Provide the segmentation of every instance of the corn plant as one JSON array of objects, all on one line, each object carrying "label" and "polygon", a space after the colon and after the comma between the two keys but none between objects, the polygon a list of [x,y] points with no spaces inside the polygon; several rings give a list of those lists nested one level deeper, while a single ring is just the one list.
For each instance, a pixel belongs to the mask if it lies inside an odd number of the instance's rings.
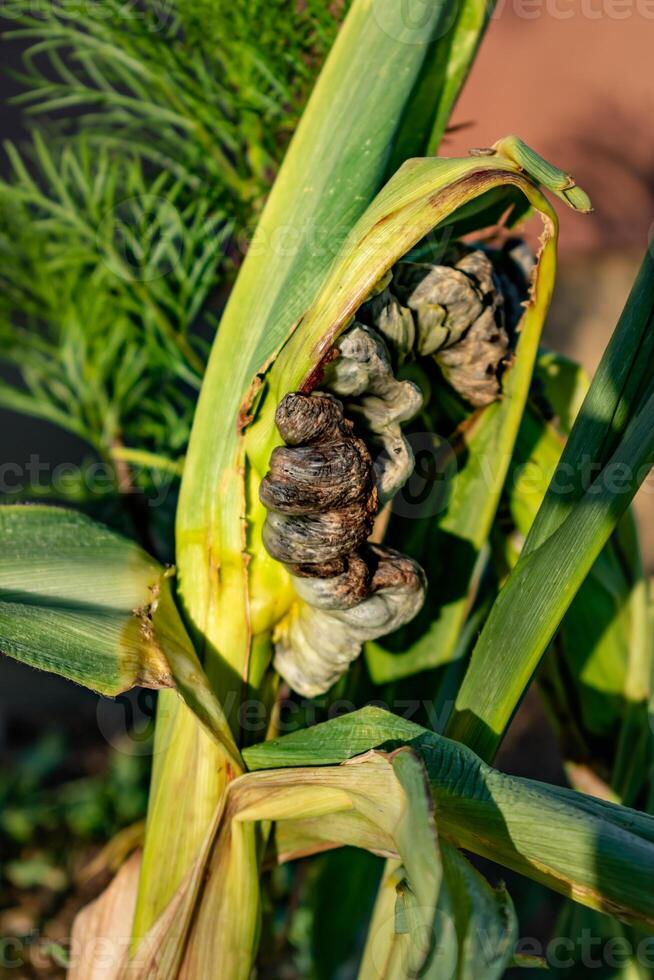
[{"label": "corn plant", "polygon": [[[136,544],[75,511],[40,505],[1,508],[0,642],[5,653],[111,697],[138,685],[160,690],[146,834],[106,892],[76,920],[70,977],[249,978],[256,965],[272,868],[347,846],[385,859],[385,865],[340,864],[340,890],[371,899],[358,977],[492,978],[533,962],[516,954],[519,921],[508,891],[491,886],[468,855],[485,857],[569,898],[560,927],[573,935],[581,922],[606,923],[635,937],[654,926],[651,709],[651,610],[630,503],[653,462],[654,264],[649,252],[592,384],[576,366],[539,347],[556,274],[557,215],[548,195],[583,215],[591,202],[570,176],[512,135],[459,160],[437,155],[454,104],[488,22],[487,3],[354,1],[331,49],[271,191],[220,320],[194,412],[176,514],[174,567],[165,567]],[[567,788],[504,775],[491,765],[509,724],[535,677],[555,722],[570,784]],[[182,351],[187,371],[202,373],[192,342],[154,318],[151,336]],[[516,229],[530,215],[542,222],[539,253],[531,256]],[[130,132],[136,104],[127,98],[119,109],[120,137]],[[419,718],[410,720],[396,707],[421,692]],[[209,180],[222,171],[215,158],[201,161]],[[335,717],[329,708],[344,698],[353,710]],[[314,962],[306,975],[337,975]],[[160,307],[141,293],[146,317]],[[170,157],[169,130],[158,148]],[[134,58],[122,81],[133,84]],[[189,150],[187,170],[201,166]]]}]

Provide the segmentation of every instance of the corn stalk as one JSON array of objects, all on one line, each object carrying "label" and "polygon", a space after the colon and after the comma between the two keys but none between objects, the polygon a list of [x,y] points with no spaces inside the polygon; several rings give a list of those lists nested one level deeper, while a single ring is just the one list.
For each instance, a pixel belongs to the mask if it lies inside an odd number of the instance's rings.
[{"label": "corn stalk", "polygon": [[[360,968],[360,977],[459,976],[500,976],[512,962],[518,923],[508,895],[490,888],[459,850],[496,860],[592,910],[608,912],[632,927],[654,926],[650,881],[654,865],[654,831],[651,816],[564,789],[505,776],[487,765],[560,622],[608,543],[652,460],[652,269],[649,257],[557,464],[575,464],[589,451],[601,472],[590,490],[575,480],[565,501],[551,487],[535,504],[515,493],[510,503],[527,541],[492,605],[463,679],[446,737],[372,708],[275,740],[279,679],[272,653],[300,615],[303,600],[291,565],[275,559],[263,544],[270,515],[259,492],[276,452],[297,447],[280,421],[279,406],[330,404],[343,444],[358,438],[327,392],[353,326],[374,342],[355,318],[386,290],[403,263],[431,243],[459,242],[471,232],[512,228],[529,212],[542,221],[541,245],[512,325],[511,351],[496,379],[497,395],[471,409],[446,386],[453,361],[442,360],[438,399],[421,416],[435,440],[443,415],[452,423],[462,460],[443,519],[421,514],[416,559],[455,538],[467,553],[456,567],[458,593],[451,602],[438,598],[448,570],[433,573],[420,634],[396,655],[384,640],[369,642],[365,655],[375,682],[395,680],[466,657],[465,637],[484,614],[484,575],[502,494],[533,407],[529,402],[543,324],[554,287],[558,225],[547,191],[578,212],[589,212],[591,203],[572,178],[513,136],[461,159],[434,156],[489,17],[487,5],[355,0],[314,91],[257,228],[220,324],[197,407],[177,512],[176,579],[139,548],[89,521],[53,508],[4,508],[0,528],[11,559],[0,577],[0,641],[8,654],[111,695],[141,683],[160,689],[152,784],[143,852],[132,855],[106,893],[78,919],[75,935],[83,955],[70,966],[72,978],[250,978],[259,942],[262,866],[350,844],[388,859]],[[240,709],[251,698],[263,707],[269,740],[249,745]],[[634,640],[632,666],[639,679],[633,702],[645,702],[647,657]],[[600,477],[620,464],[632,470],[619,490]],[[622,718],[624,738],[644,721],[636,714]],[[400,347],[391,353],[397,362],[413,353]],[[621,762],[616,777],[625,785],[629,775]],[[110,945],[104,960],[97,938]]]}]

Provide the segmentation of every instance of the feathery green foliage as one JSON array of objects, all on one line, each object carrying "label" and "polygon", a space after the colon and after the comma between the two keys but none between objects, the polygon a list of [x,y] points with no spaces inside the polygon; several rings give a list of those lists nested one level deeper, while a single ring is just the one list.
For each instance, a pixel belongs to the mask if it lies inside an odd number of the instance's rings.
[{"label": "feathery green foliage", "polygon": [[[138,6],[117,2],[68,4],[15,0],[4,12],[12,25],[6,34],[25,43],[24,68],[16,74],[25,91],[16,98],[36,126],[31,144],[20,150],[7,144],[9,175],[0,185],[0,360],[12,370],[0,386],[0,406],[40,417],[73,432],[117,470],[114,484],[103,491],[90,478],[70,479],[60,494],[82,502],[90,495],[125,491],[124,464],[133,465],[131,480],[151,495],[179,477],[207,354],[229,284],[247,248],[249,236],[320,62],[334,37],[341,11],[314,0],[291,11],[282,3],[248,5],[219,2],[147,2]],[[280,30],[284,17],[292,21],[293,31]]]}]

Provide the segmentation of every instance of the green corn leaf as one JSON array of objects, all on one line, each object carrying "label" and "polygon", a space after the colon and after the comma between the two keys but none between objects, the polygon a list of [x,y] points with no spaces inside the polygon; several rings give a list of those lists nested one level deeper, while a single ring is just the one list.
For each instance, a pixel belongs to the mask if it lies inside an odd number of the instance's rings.
[{"label": "green corn leaf", "polygon": [[112,697],[137,685],[158,688],[174,686],[173,677],[152,621],[152,607],[162,586],[164,571],[133,545],[75,512],[40,506],[7,506],[0,509],[0,535],[4,559],[0,573],[0,644],[3,652],[32,666],[53,672]]},{"label": "green corn leaf", "polygon": [[561,523],[576,501],[583,496],[588,472],[578,464],[582,457],[597,469],[607,462],[618,445],[642,398],[643,388],[651,377],[654,360],[654,258],[648,248],[625,307],[572,428],[559,464],[559,474],[565,478],[565,491],[560,490],[561,481],[552,484],[524,547],[526,552],[536,547]]},{"label": "green corn leaf", "polygon": [[[654,262],[648,254],[611,342],[574,425],[569,440],[516,567],[496,601],[473,653],[471,663],[458,695],[449,734],[472,745],[483,757],[491,757],[541,658],[572,601],[654,462],[654,398],[650,381],[654,359],[654,331],[650,328],[654,307]],[[584,463],[590,458],[596,468],[589,486]]]},{"label": "green corn leaf", "polygon": [[[619,541],[612,538],[601,553],[568,610],[557,635],[556,652],[564,658],[567,669],[566,676],[574,679],[584,729],[590,734],[609,735],[620,718],[627,698],[626,685],[635,683],[635,674],[630,668],[631,652],[637,648],[643,599],[642,578],[638,560],[638,544],[635,533],[633,516],[629,511],[622,520],[623,536],[629,536],[628,546],[623,547]],[[508,482],[507,501],[518,531],[526,537],[531,527],[549,480],[556,470],[564,443],[552,424],[544,421],[531,409],[524,414],[512,466],[512,477]],[[633,699],[643,701],[646,695],[642,693]]]},{"label": "green corn leaf", "polygon": [[[638,796],[650,768],[651,740],[647,716],[651,655],[647,617],[647,593],[634,517],[630,509],[601,553],[566,613],[539,675],[542,690],[551,705],[559,727],[563,751],[572,763],[589,761],[610,783],[616,798],[630,805]],[[564,443],[555,426],[530,409],[524,414],[514,457],[512,478],[508,482],[508,503],[518,531],[527,536],[550,479],[555,472]],[[544,387],[547,400],[557,408],[558,426],[565,433],[569,401],[583,398],[589,384],[580,380],[580,369],[552,354],[540,359],[538,376],[551,375]],[[569,771],[574,784],[580,777],[575,764]],[[549,384],[554,373],[558,383]]]},{"label": "green corn leaf", "polygon": [[[440,848],[444,872],[444,878],[434,919],[434,929],[438,942],[433,956],[421,976],[440,980],[444,977],[469,980],[501,978],[511,961],[518,936],[518,922],[511,899],[502,886],[496,892],[457,849],[441,839]],[[398,914],[398,903],[401,898],[402,866],[398,861],[389,860],[380,886],[359,974],[359,980],[408,976],[401,946],[404,909]],[[391,917],[395,917],[396,931],[384,927]]]},{"label": "green corn leaf", "polygon": [[4,559],[0,573],[0,649],[17,660],[60,675],[111,697],[138,685],[155,688],[177,687],[212,739],[216,740],[236,763],[238,756],[221,708],[210,689],[174,604],[169,573],[136,545],[78,513],[60,508],[41,506],[8,505],[0,508],[0,537]]},{"label": "green corn leaf", "polygon": [[361,754],[373,748],[391,751],[404,743],[409,743],[424,731],[416,724],[377,707],[368,707],[352,713],[337,717],[328,722],[275,739],[249,746],[243,750],[243,756],[249,770],[253,771],[277,768],[335,764]]},{"label": "green corn leaf", "polygon": [[[424,761],[429,778],[439,833],[453,844],[490,859],[542,883],[588,907],[606,911],[631,924],[654,925],[654,897],[651,890],[651,877],[654,872],[654,817],[572,791],[502,774],[481,761],[469,748],[373,707],[352,714],[244,751],[249,767],[327,765],[346,759],[352,748],[368,740],[368,747],[386,747],[397,739],[405,740]],[[303,821],[287,820],[278,826],[283,835],[279,852],[293,858],[292,840],[295,832],[301,853],[306,853],[307,833]],[[320,823],[313,821],[314,846]],[[329,829],[320,843],[325,847]]]},{"label": "green corn leaf", "polygon": [[426,61],[402,120],[402,124],[395,138],[393,150],[387,172],[390,176],[409,157],[433,155],[437,153],[446,129],[451,112],[471,67],[495,5],[481,0],[469,0],[448,10],[444,20],[434,34],[435,45],[432,55]]},{"label": "green corn leaf", "polygon": [[454,923],[458,968],[455,977],[459,980],[474,980],[481,975],[487,980],[500,980],[511,961],[518,936],[518,923],[516,913],[509,894],[503,886],[493,889],[484,878],[457,849],[443,841],[441,845],[445,880],[450,903],[448,913]]}]

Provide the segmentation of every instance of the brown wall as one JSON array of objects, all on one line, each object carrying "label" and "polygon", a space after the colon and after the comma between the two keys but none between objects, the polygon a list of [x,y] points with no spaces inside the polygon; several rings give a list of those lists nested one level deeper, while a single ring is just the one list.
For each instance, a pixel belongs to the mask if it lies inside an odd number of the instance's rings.
[{"label": "brown wall", "polygon": [[473,146],[489,145],[502,135],[514,132],[576,177],[592,196],[596,211],[592,219],[562,214],[562,250],[646,243],[654,213],[654,0],[499,0],[480,54],[454,116],[453,123],[472,122],[471,129],[450,135],[445,150],[453,156]]}]

